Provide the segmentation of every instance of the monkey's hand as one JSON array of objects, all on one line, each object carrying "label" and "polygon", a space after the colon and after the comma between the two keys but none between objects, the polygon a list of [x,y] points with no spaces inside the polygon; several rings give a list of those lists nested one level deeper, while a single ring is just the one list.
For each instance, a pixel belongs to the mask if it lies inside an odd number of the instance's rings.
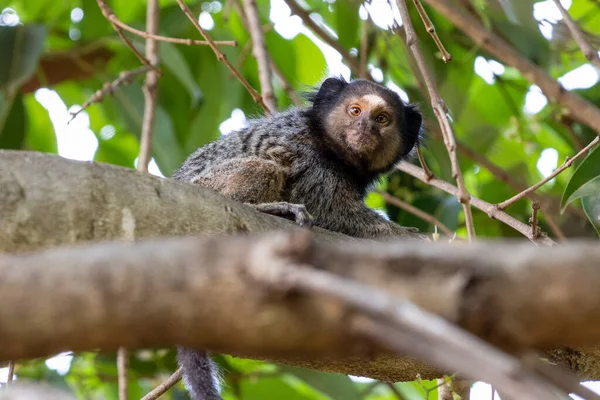
[{"label": "monkey's hand", "polygon": [[272,202],[274,203],[247,204],[261,212],[294,220],[298,225],[310,228],[313,226],[314,219],[302,204],[293,204],[285,202]]}]

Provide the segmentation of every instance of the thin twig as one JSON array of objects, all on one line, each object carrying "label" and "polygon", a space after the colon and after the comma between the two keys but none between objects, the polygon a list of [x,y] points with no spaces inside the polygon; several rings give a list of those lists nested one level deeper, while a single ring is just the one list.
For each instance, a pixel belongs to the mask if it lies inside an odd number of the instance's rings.
[{"label": "thin twig", "polygon": [[180,381],[182,377],[182,369],[178,368],[169,378],[154,389],[143,397],[141,400],[155,400],[168,391],[172,387]]},{"label": "thin twig", "polygon": [[[208,45],[208,42],[203,40],[198,40],[168,37],[154,34],[136,29],[119,20],[118,18],[111,8],[106,4],[105,0],[100,0],[99,6],[105,18],[122,29],[145,39],[153,39],[157,41],[168,42],[176,44],[181,44],[190,46],[199,45]],[[219,46],[227,46],[236,47],[238,43],[234,40],[229,41],[215,41],[215,44]]]},{"label": "thin twig", "polygon": [[425,212],[393,196],[386,192],[378,192],[381,194],[385,201],[410,213],[427,222],[437,227],[447,235],[452,236],[455,234],[448,227],[432,215]]},{"label": "thin twig", "polygon": [[431,21],[424,8],[420,0],[412,0],[422,20],[427,31],[432,37],[442,56],[442,60],[446,63],[452,60],[452,55],[446,50],[438,36],[436,32],[435,27]]},{"label": "thin twig", "polygon": [[128,352],[126,348],[120,347],[117,353],[117,360],[118,380],[119,396],[119,400],[128,400],[128,381],[127,377],[128,363]]},{"label": "thin twig", "polygon": [[432,76],[425,62],[425,60],[420,48],[419,41],[411,21],[406,2],[406,0],[396,0],[406,34],[406,42],[414,57],[427,87],[432,107],[440,125],[446,147],[450,158],[452,169],[452,175],[456,182],[459,189],[458,198],[463,207],[469,243],[475,240],[475,231],[472,214],[470,206],[470,196],[466,188],[456,153],[456,145],[454,135],[447,114],[446,108],[439,94],[436,89]]},{"label": "thin twig", "polygon": [[253,54],[257,62],[259,79],[261,88],[261,94],[267,107],[274,112],[277,109],[276,100],[272,83],[272,73],[270,59],[269,55],[266,49],[266,44],[263,30],[260,21],[260,19],[255,0],[243,0],[244,12],[248,27],[248,29],[252,42],[252,46]]},{"label": "thin twig", "polygon": [[[309,12],[303,8],[293,0],[284,0],[286,4],[290,7],[292,14],[298,15],[302,20],[305,25],[309,28],[327,44],[340,53],[343,59],[348,65],[354,75],[359,76],[360,67],[357,59],[350,54],[337,40],[332,37],[322,28],[315,23],[310,16]],[[372,79],[369,74],[368,79]]]},{"label": "thin twig", "polygon": [[[156,109],[158,82],[159,76],[153,71],[147,71],[146,78],[143,88],[144,100],[144,112],[143,116],[139,156],[137,166],[138,171],[148,172],[148,165],[151,159],[152,147],[153,126]],[[158,31],[159,17],[159,9],[158,0],[148,0],[147,4],[146,23],[146,29],[151,34],[156,34]],[[159,61],[158,56],[158,42],[151,38],[146,38],[145,54],[147,59],[154,65],[157,65]]]},{"label": "thin twig", "polygon": [[13,381],[14,377],[15,362],[13,361],[9,361],[8,364],[7,383],[7,384]]},{"label": "thin twig", "polygon": [[533,201],[532,206],[533,211],[532,216],[530,221],[532,230],[531,232],[532,236],[536,238],[539,237],[540,231],[539,227],[538,226],[538,212],[540,208],[540,204],[539,201]]},{"label": "thin twig", "polygon": [[69,123],[81,112],[92,104],[101,102],[106,95],[113,95],[118,88],[123,85],[131,84],[136,77],[145,73],[151,70],[151,68],[144,65],[134,70],[121,72],[118,78],[111,82],[106,82],[101,89],[97,90],[82,106],[79,110],[71,112],[71,119],[67,122]]},{"label": "thin twig", "polygon": [[160,75],[163,73],[155,66],[145,57],[141,54],[129,39],[124,35],[123,30],[120,26],[113,22],[109,17],[111,14],[114,15],[111,9],[107,5],[105,0],[97,0],[97,3],[101,11],[104,16],[111,24],[119,36],[122,40],[133,52],[140,61],[145,65],[154,70]]},{"label": "thin twig", "polygon": [[564,8],[559,0],[554,0],[555,4],[559,10],[573,38],[583,53],[586,59],[592,63],[597,67],[595,68],[600,68],[600,58],[598,55],[598,50],[594,49],[587,40],[585,36],[575,21],[571,17],[566,9]]},{"label": "thin twig", "polygon": [[201,26],[189,8],[185,3],[184,0],[176,0],[178,4],[184,13],[208,43],[219,61],[223,62],[227,67],[247,90],[249,92],[253,99],[268,115],[271,111],[264,102],[261,96],[248,82],[232,65],[227,59],[225,55],[217,47],[215,43]]},{"label": "thin twig", "polygon": [[428,166],[422,153],[421,148],[420,146],[416,146],[416,150],[417,156],[421,166],[425,172],[428,180],[434,177],[434,175]]},{"label": "thin twig", "polygon": [[[500,210],[494,205],[478,198],[471,196],[471,204],[478,209],[486,213],[490,218],[499,220],[522,234],[535,243],[550,246],[556,244],[553,240],[549,238],[543,233],[538,238],[534,238],[531,234],[531,229],[528,225],[517,220],[505,212]],[[457,196],[459,192],[458,188],[450,183],[435,177],[428,181],[423,170],[417,166],[404,161],[402,161],[396,165],[398,169],[430,185],[438,188],[452,195]]]},{"label": "thin twig", "polygon": [[498,204],[497,207],[501,210],[505,209],[516,202],[524,197],[528,194],[536,190],[551,180],[573,164],[576,160],[583,156],[587,154],[596,146],[600,143],[600,136],[598,136],[593,140],[583,149],[571,158],[567,157],[566,158],[562,165],[558,168],[551,174],[536,184],[528,188],[509,199]]},{"label": "thin twig", "polygon": [[360,57],[359,64],[359,70],[358,77],[363,79],[367,79],[368,75],[367,65],[368,63],[368,56],[369,48],[368,48],[370,23],[371,20],[368,16],[367,19],[363,22],[362,27],[360,48],[359,57]]}]

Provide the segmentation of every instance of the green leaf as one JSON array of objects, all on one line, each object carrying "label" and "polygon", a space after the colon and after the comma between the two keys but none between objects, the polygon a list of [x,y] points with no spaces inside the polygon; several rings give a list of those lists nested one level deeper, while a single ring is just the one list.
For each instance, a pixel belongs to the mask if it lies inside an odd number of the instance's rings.
[{"label": "green leaf", "polygon": [[21,149],[25,139],[27,120],[25,112],[25,108],[23,102],[23,96],[19,94],[16,97],[4,96],[0,92],[0,148],[5,149]]},{"label": "green leaf", "polygon": [[348,0],[344,1],[336,1],[334,4],[334,10],[336,21],[336,28],[340,44],[347,49],[354,47],[357,45],[359,26],[359,18],[358,11],[362,2],[359,2],[355,0]]},{"label": "green leaf", "polygon": [[36,70],[43,48],[46,31],[45,27],[41,25],[20,25],[18,26],[0,26],[0,49],[2,49],[2,62],[0,62],[0,89],[5,90],[15,90],[31,77]]},{"label": "green leaf", "polygon": [[57,141],[53,126],[47,111],[33,96],[24,96],[24,103],[28,120],[26,124],[27,133],[26,134],[26,148],[30,150],[43,152],[58,153]]},{"label": "green leaf", "polygon": [[166,42],[159,42],[159,57],[162,63],[174,74],[189,93],[192,100],[192,109],[196,106],[202,97],[202,93],[198,85],[195,80],[188,63],[181,53],[174,44]]},{"label": "green leaf", "polygon": [[[304,34],[298,34],[293,40],[294,45],[293,49],[297,60],[300,60],[300,67],[297,71],[297,79],[299,83],[310,85],[318,83],[322,78],[326,71],[326,61],[320,49]],[[303,62],[306,60],[310,60],[310,62]]]},{"label": "green leaf", "polygon": [[595,229],[599,236],[600,234],[600,179],[596,179],[589,183],[595,182],[595,187],[596,193],[592,195],[582,198],[582,202],[583,208],[585,212]]},{"label": "green leaf", "polygon": [[600,176],[600,147],[596,147],[588,155],[577,168],[567,185],[563,193],[561,201],[561,212],[564,212],[565,207],[571,202],[577,198],[583,197],[579,195],[576,196],[578,189],[582,188],[585,184],[599,176]]},{"label": "green leaf", "polygon": [[[169,114],[157,103],[154,124],[152,144],[152,154],[162,173],[166,176],[170,175],[183,161],[185,157],[181,148],[175,136],[174,129]],[[116,91],[115,97],[119,105],[118,110],[127,123],[129,130],[139,138],[141,134],[144,108],[144,100],[140,83],[134,82],[133,84],[123,87]]]},{"label": "green leaf", "polygon": [[341,374],[328,373],[290,366],[281,366],[280,370],[294,375],[307,383],[314,388],[328,395],[335,400],[361,400],[362,397],[349,377]]}]

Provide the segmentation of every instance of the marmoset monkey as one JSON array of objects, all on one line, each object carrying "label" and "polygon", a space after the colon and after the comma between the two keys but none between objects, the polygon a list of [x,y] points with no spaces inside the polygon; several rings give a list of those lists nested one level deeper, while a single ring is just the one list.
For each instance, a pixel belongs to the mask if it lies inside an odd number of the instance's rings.
[{"label": "marmoset monkey", "polygon": [[[347,82],[342,78],[327,78],[319,89],[308,96],[313,105],[305,108],[293,108],[266,118],[252,120],[246,128],[228,134],[216,141],[198,148],[173,175],[174,179],[198,184],[226,195],[238,201],[251,204],[260,211],[282,216],[291,216],[300,225],[311,224],[355,237],[374,238],[406,236],[407,229],[387,220],[364,204],[364,198],[370,185],[380,176],[409,154],[418,143],[422,130],[422,116],[415,106],[404,104],[396,92],[366,80]],[[182,348],[178,348],[178,357],[191,398],[197,400],[221,399],[216,368],[206,352]]]}]

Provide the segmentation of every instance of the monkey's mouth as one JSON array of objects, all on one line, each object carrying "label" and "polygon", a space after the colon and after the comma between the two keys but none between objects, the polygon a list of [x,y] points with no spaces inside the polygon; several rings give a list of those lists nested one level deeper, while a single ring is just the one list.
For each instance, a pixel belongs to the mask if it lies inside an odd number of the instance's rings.
[{"label": "monkey's mouth", "polygon": [[348,141],[351,145],[353,147],[358,150],[363,149],[363,150],[370,149],[377,146],[377,136],[365,129],[363,130],[354,130],[349,132],[348,137]]}]

